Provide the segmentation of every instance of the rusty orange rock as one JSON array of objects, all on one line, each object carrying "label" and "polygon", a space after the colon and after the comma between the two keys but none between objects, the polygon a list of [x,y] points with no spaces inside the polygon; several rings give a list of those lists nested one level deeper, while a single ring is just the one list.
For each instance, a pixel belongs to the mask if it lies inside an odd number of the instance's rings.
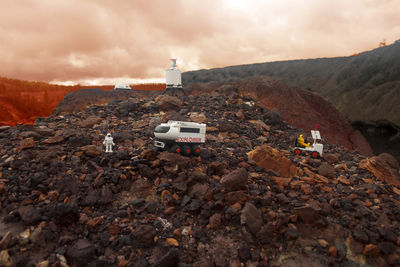
[{"label": "rusty orange rock", "polygon": [[329,254],[334,257],[337,257],[337,248],[334,246],[330,246],[329,249]]},{"label": "rusty orange rock", "polygon": [[378,157],[375,156],[373,157],[362,160],[359,164],[360,168],[365,169],[371,172],[377,179],[393,185],[396,186],[400,186],[400,180],[398,176],[394,173],[389,165],[382,159]]},{"label": "rusty orange rock", "polygon": [[179,244],[177,240],[173,238],[167,238],[166,241],[169,245],[172,245],[177,247],[178,245],[179,247]]},{"label": "rusty orange rock", "polygon": [[248,157],[254,161],[258,166],[262,166],[266,169],[272,170],[278,172],[281,176],[286,177],[293,177],[298,175],[298,168],[287,158],[278,150],[267,145],[263,145],[258,147],[254,150],[247,153]]},{"label": "rusty orange rock", "polygon": [[33,148],[35,145],[34,139],[31,136],[30,138],[26,138],[21,141],[20,146],[20,150],[26,149],[29,148]]},{"label": "rusty orange rock", "polygon": [[363,254],[366,256],[372,257],[376,257],[378,256],[380,251],[377,245],[372,244],[368,244],[364,247]]}]

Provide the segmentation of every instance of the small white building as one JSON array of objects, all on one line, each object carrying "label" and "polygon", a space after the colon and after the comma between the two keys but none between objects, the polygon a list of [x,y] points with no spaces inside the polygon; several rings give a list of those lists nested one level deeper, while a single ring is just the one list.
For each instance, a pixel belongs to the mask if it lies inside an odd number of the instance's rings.
[{"label": "small white building", "polygon": [[171,68],[166,70],[166,89],[182,89],[181,73],[176,64],[177,59],[171,59],[172,63]]},{"label": "small white building", "polygon": [[124,83],[119,83],[115,85],[114,90],[118,90],[120,89],[127,90],[131,90],[131,87],[128,85]]}]

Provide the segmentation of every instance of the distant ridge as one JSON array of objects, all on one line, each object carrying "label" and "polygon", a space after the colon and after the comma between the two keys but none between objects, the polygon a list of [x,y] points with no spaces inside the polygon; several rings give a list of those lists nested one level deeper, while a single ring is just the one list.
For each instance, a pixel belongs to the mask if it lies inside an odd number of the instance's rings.
[{"label": "distant ridge", "polygon": [[[250,76],[267,76],[281,80],[290,86],[296,86],[316,92],[330,102],[358,129],[372,142],[378,141],[379,145],[373,146],[375,153],[379,153],[395,147],[394,151],[400,151],[400,39],[392,44],[361,53],[355,56],[284,61],[234,66],[214,69],[185,72],[182,76],[184,84],[218,82],[234,82]],[[400,159],[400,152],[393,152],[397,154]],[[382,131],[386,134],[382,138]]]}]

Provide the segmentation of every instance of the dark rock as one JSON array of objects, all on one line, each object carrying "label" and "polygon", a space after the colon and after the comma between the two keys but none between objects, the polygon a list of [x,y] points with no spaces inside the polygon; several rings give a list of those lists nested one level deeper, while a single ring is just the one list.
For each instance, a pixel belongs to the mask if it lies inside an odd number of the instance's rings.
[{"label": "dark rock", "polygon": [[336,176],[336,172],[334,168],[330,165],[326,164],[321,164],[318,169],[318,173],[323,176],[330,178],[335,178]]},{"label": "dark rock", "polygon": [[308,205],[302,207],[296,208],[295,209],[296,214],[300,217],[302,221],[308,224],[315,222],[319,212],[319,210],[312,206]]},{"label": "dark rock", "polygon": [[145,199],[143,198],[139,198],[141,199],[135,199],[130,201],[130,204],[134,206],[135,207],[139,207],[146,203]]},{"label": "dark rock", "polygon": [[72,262],[78,265],[82,265],[86,264],[90,262],[94,259],[95,253],[95,248],[93,244],[87,240],[85,239],[80,239],[74,243],[74,245],[67,250],[67,258]]},{"label": "dark rock", "polygon": [[221,180],[222,185],[229,191],[234,191],[238,190],[245,189],[247,184],[248,176],[247,170],[243,168],[240,168],[222,177]]},{"label": "dark rock", "polygon": [[228,168],[228,164],[225,162],[212,162],[212,163],[208,165],[208,168],[207,173],[211,175],[213,174],[220,175],[220,176],[225,174],[226,173]]},{"label": "dark rock", "polygon": [[96,157],[100,155],[101,153],[101,149],[98,147],[94,145],[87,145],[80,148],[87,156],[93,157]]},{"label": "dark rock", "polygon": [[179,251],[176,249],[172,249],[166,253],[163,257],[156,262],[154,266],[157,267],[173,267],[178,266],[179,260]]},{"label": "dark rock", "polygon": [[155,101],[160,109],[163,110],[174,110],[178,111],[180,110],[182,106],[182,102],[176,97],[171,96],[167,95],[161,95],[156,98]]},{"label": "dark rock", "polygon": [[103,205],[105,205],[111,203],[112,201],[113,194],[109,187],[105,186],[100,189],[98,189],[90,191],[86,197],[83,202],[84,205],[92,206],[96,204]]},{"label": "dark rock", "polygon": [[7,249],[11,241],[13,236],[12,233],[13,232],[8,231],[2,238],[0,242],[0,247],[2,250]]},{"label": "dark rock", "polygon": [[244,204],[249,198],[249,196],[243,191],[234,191],[226,193],[225,198],[226,203],[228,204],[232,204],[237,203]]},{"label": "dark rock", "polygon": [[330,153],[324,153],[324,156],[323,157],[327,162],[335,164],[339,162],[339,155]]},{"label": "dark rock", "polygon": [[256,235],[260,230],[263,224],[261,213],[252,203],[248,202],[247,202],[241,212],[241,217],[240,215],[241,223],[242,225],[246,225],[247,230],[254,235]]},{"label": "dark rock", "polygon": [[121,102],[118,106],[120,114],[124,116],[128,116],[130,111],[131,112],[132,112],[136,110],[138,106],[138,103],[133,99],[129,99],[131,100],[128,100]]},{"label": "dark rock", "polygon": [[386,262],[390,265],[395,266],[399,266],[400,264],[400,256],[396,254],[390,254],[386,256]]},{"label": "dark rock", "polygon": [[108,204],[112,202],[112,199],[113,195],[111,191],[108,187],[104,186],[101,190],[100,193],[99,198],[97,202],[99,204],[104,205]]},{"label": "dark rock", "polygon": [[192,173],[191,173],[189,177],[189,180],[192,182],[201,182],[199,183],[206,182],[208,180],[208,176],[204,173],[202,172],[196,171]]},{"label": "dark rock", "polygon": [[268,119],[270,124],[275,125],[280,124],[283,120],[283,118],[280,112],[276,109],[273,109],[267,113],[267,117]]},{"label": "dark rock", "polygon": [[368,243],[368,236],[362,229],[361,225],[357,225],[354,229],[353,231],[353,235],[355,239],[363,243]]},{"label": "dark rock", "polygon": [[391,242],[382,242],[378,244],[378,246],[381,252],[386,255],[389,254],[390,254],[396,251],[396,246]]},{"label": "dark rock", "polygon": [[390,154],[388,153],[380,153],[378,157],[382,159],[393,169],[398,172],[399,168],[399,164],[396,158]]},{"label": "dark rock", "polygon": [[273,242],[275,229],[271,221],[270,223],[265,224],[257,234],[257,239],[263,244],[270,244]]},{"label": "dark rock", "polygon": [[299,233],[296,229],[292,228],[288,228],[285,232],[285,237],[289,240],[294,240],[298,238],[299,237]]},{"label": "dark rock", "polygon": [[364,248],[363,253],[365,256],[370,257],[376,257],[378,256],[380,251],[379,250],[378,246],[374,244],[367,244]]},{"label": "dark rock", "polygon": [[84,120],[79,123],[79,126],[83,128],[91,128],[96,124],[100,123],[103,119],[99,117],[95,116],[92,116]]},{"label": "dark rock", "polygon": [[8,214],[3,218],[3,222],[6,223],[8,223],[17,222],[21,220],[21,218],[20,214],[18,210],[14,211],[13,211]]},{"label": "dark rock", "polygon": [[243,245],[238,249],[238,253],[241,260],[241,261],[246,262],[251,258],[250,249],[245,243],[244,245]]},{"label": "dark rock", "polygon": [[192,212],[194,212],[198,211],[201,206],[201,202],[200,201],[196,199],[192,199],[192,200],[189,205],[188,204],[185,208],[185,210]]},{"label": "dark rock", "polygon": [[208,189],[209,191],[209,187],[207,184],[203,184],[197,183],[199,184],[195,184],[189,192],[189,196],[192,198],[196,197],[197,198],[201,200],[203,200],[206,196]]},{"label": "dark rock", "polygon": [[58,203],[54,208],[51,214],[52,214],[52,218],[54,218],[56,223],[63,226],[68,226],[78,221],[79,219],[79,212],[77,207],[69,204],[67,203]]},{"label": "dark rock", "polygon": [[187,157],[182,156],[176,153],[172,153],[168,152],[164,151],[166,152],[163,152],[158,155],[158,159],[160,159],[165,165],[169,166],[174,167],[178,166],[179,169],[184,169],[188,167],[190,163],[190,159]]},{"label": "dark rock", "polygon": [[220,122],[218,126],[218,128],[220,132],[233,132],[237,129],[235,129],[235,125],[234,125],[231,123],[227,121],[223,121],[225,120],[221,121]]},{"label": "dark rock", "polygon": [[140,225],[133,231],[132,236],[133,239],[136,244],[140,247],[144,247],[144,248],[153,246],[154,242],[154,238],[156,234],[155,230],[152,226],[148,225]]},{"label": "dark rock", "polygon": [[23,206],[18,209],[18,211],[20,215],[23,222],[28,225],[33,225],[41,221],[42,219],[39,210],[32,206]]},{"label": "dark rock", "polygon": [[217,214],[212,215],[209,219],[210,228],[213,229],[219,228],[221,225],[221,221],[222,217],[220,213],[215,213]]}]

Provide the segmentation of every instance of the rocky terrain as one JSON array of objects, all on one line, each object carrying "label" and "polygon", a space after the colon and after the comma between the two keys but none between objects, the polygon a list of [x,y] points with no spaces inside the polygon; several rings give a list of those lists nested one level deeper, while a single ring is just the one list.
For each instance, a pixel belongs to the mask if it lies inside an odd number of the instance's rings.
[{"label": "rocky terrain", "polygon": [[400,107],[399,103],[400,99],[400,39],[392,44],[369,51],[358,53],[354,56],[284,61],[242,65],[206,70],[191,71],[183,73],[183,83],[187,85],[191,83],[226,82],[233,82],[255,76],[266,76],[281,80],[287,85],[304,88],[317,93],[334,105],[352,124],[366,136],[375,153],[380,153],[388,150],[400,160]]},{"label": "rocky terrain", "polygon": [[194,84],[186,87],[188,92],[195,94],[209,93],[215,91],[226,94],[237,93],[242,96],[252,97],[257,100],[259,104],[268,109],[272,110],[290,124],[302,129],[307,132],[316,127],[322,131],[325,138],[332,143],[346,148],[350,150],[356,150],[365,155],[372,155],[372,149],[366,140],[359,131],[354,129],[338,110],[330,103],[317,94],[301,88],[288,86],[281,81],[271,78],[261,76],[244,79],[232,83]]},{"label": "rocky terrain", "polygon": [[[58,113],[46,118],[38,118],[33,126],[0,127],[0,193],[1,199],[0,266],[291,266],[395,266],[400,264],[400,195],[399,164],[390,154],[384,154],[370,158],[334,145],[324,139],[324,158],[313,159],[307,154],[295,156],[290,149],[300,132],[309,138],[308,134],[292,126],[274,111],[264,108],[256,99],[233,92],[225,93],[221,90],[207,94],[180,98],[168,96],[141,97],[133,95],[101,105],[94,105],[79,111]],[[186,157],[168,152],[156,153],[153,147],[152,132],[155,126],[170,119],[207,122],[207,143],[201,147],[201,157]],[[105,154],[102,143],[107,132],[111,132],[115,141],[114,153]]]}]

